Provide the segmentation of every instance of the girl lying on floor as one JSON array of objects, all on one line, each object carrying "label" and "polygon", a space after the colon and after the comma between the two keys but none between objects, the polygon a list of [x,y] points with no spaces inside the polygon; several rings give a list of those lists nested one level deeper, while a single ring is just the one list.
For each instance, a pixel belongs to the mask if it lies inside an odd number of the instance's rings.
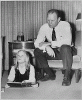
[{"label": "girl lying on floor", "polygon": [[[29,57],[29,53],[23,50],[22,50],[18,51],[18,52],[16,56],[16,62],[14,66],[12,66],[12,67],[9,74],[8,78],[8,82],[17,82],[28,83],[29,82],[36,83],[35,74],[35,70],[33,65],[31,65]],[[7,89],[8,85],[7,83],[5,87],[6,87]]]}]

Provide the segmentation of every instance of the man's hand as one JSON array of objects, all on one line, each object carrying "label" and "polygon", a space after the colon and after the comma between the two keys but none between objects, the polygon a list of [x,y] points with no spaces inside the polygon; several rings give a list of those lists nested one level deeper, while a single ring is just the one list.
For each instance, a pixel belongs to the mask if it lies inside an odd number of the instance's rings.
[{"label": "man's hand", "polygon": [[55,57],[55,54],[53,50],[50,46],[46,46],[46,48],[45,48],[49,56],[54,57]]}]

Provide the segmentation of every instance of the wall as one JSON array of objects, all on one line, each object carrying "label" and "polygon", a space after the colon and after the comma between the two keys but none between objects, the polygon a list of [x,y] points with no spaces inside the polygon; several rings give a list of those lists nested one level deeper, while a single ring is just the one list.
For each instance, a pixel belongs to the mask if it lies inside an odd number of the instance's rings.
[{"label": "wall", "polygon": [[[5,63],[6,67],[5,68],[7,71],[8,67],[8,42],[13,42],[11,41],[16,40],[17,36],[17,34],[20,34],[20,32],[24,32],[23,33],[25,37],[25,40],[32,39],[36,38],[38,33],[38,31],[41,25],[45,23],[46,21],[46,14],[49,9],[53,8],[61,10],[65,12],[66,20],[71,23],[71,24],[73,28],[74,29],[75,29],[76,23],[76,19],[77,13],[81,11],[82,7],[81,6],[81,1],[2,1],[1,4],[1,28],[2,36],[6,36],[6,42],[5,46],[6,50],[5,59],[6,57]],[[80,30],[81,26],[80,28],[78,24],[77,27],[77,31],[78,29]]]},{"label": "wall", "polygon": [[[0,77],[1,75],[0,80],[2,76],[2,47],[1,34],[1,27],[0,28],[0,73],[1,71]],[[0,20],[1,18],[1,8],[0,10]],[[1,1],[0,3],[0,9],[1,7]],[[0,22],[1,23],[1,19]],[[1,25],[0,23],[0,27]]]}]

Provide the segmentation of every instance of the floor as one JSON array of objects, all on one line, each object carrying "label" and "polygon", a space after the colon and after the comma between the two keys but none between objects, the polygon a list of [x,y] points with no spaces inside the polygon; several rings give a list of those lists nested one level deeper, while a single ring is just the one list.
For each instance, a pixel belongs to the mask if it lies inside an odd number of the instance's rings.
[{"label": "floor", "polygon": [[[58,100],[56,99],[65,100],[69,100],[67,99],[74,100],[72,99],[77,100],[78,98],[78,100],[82,99],[82,89],[81,85],[82,77],[79,82],[80,83],[76,83],[75,80],[75,76],[74,74],[71,82],[71,85],[69,86],[62,86],[63,74],[62,75],[61,71],[57,71],[56,74],[56,80],[52,81],[51,80],[44,82],[39,81],[39,87],[37,88],[32,87],[22,88],[11,88],[5,89],[5,91],[1,93],[1,99],[9,99],[7,100],[11,99],[9,100],[14,99],[24,99],[22,100],[27,99],[37,99],[35,100],[41,99],[39,100],[45,99],[45,100],[49,99]],[[7,81],[8,73],[6,70],[2,78],[1,83],[1,87],[4,87]]]}]

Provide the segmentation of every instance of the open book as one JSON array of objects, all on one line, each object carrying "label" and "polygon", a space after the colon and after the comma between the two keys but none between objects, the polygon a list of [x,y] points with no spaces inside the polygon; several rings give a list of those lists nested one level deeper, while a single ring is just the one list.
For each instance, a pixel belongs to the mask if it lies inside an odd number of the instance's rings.
[{"label": "open book", "polygon": [[7,82],[8,86],[13,87],[32,87],[33,84],[34,86],[34,84],[30,82],[28,83],[16,82]]}]

